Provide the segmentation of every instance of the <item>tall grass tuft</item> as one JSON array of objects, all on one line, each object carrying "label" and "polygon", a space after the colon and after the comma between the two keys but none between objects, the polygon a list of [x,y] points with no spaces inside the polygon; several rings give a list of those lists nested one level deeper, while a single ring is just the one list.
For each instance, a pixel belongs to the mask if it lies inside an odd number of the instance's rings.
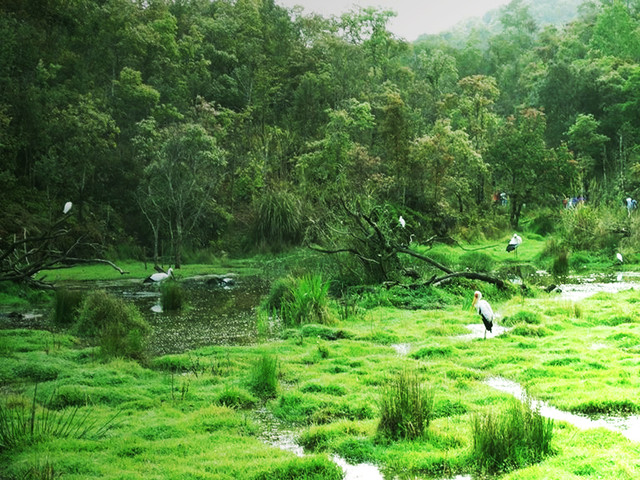
[{"label": "tall grass tuft", "polygon": [[183,307],[184,299],[184,290],[176,281],[165,281],[161,287],[161,303],[163,311],[178,311]]},{"label": "tall grass tuft", "polygon": [[395,440],[405,439],[410,440],[418,438],[423,435],[430,422],[434,407],[433,392],[422,383],[417,372],[404,371],[391,378],[383,389],[380,406],[381,416],[378,426],[378,433]]},{"label": "tall grass tuft", "polygon": [[133,304],[127,303],[123,300],[112,296],[103,291],[95,291],[88,295],[82,305],[76,325],[77,333],[93,341],[100,346],[101,353],[108,357],[125,357],[143,361],[146,355],[147,340],[151,332],[151,327]]},{"label": "tall grass tuft", "polygon": [[553,260],[552,271],[553,275],[557,277],[562,277],[568,275],[569,271],[569,265],[568,252],[565,250],[563,250],[558,253],[557,257]]},{"label": "tall grass tuft", "polygon": [[300,278],[289,277],[280,280],[274,284],[268,297],[261,307],[270,312],[276,312],[281,318],[285,326],[292,327],[310,323],[327,324],[333,323],[333,317],[330,312],[328,294],[330,286],[329,282],[325,282],[320,275],[306,275]]},{"label": "tall grass tuft", "polygon": [[57,327],[70,327],[75,322],[84,297],[84,292],[76,290],[71,290],[62,288],[55,291],[54,304],[52,319],[53,324]]},{"label": "tall grass tuft", "polygon": [[249,386],[254,394],[261,398],[272,398],[276,396],[278,384],[278,362],[277,357],[265,354],[264,353],[252,367],[249,382]]},{"label": "tall grass tuft", "polygon": [[541,416],[539,412],[531,408],[531,402],[528,398],[522,402],[513,398],[506,410],[498,415],[490,414],[483,416],[475,416],[472,423],[473,445],[472,458],[481,471],[492,473],[522,467],[542,460],[545,456],[551,453],[551,442],[553,434],[553,420]]},{"label": "tall grass tuft", "polygon": [[332,323],[332,318],[328,306],[328,299],[329,283],[323,281],[322,277],[318,275],[306,275],[296,281],[298,282],[293,290],[291,298],[284,302],[282,313],[285,321],[289,326],[300,325],[306,323],[314,323],[325,324]]},{"label": "tall grass tuft", "polygon": [[259,198],[256,205],[257,217],[254,227],[253,237],[258,244],[266,244],[277,251],[286,245],[294,245],[299,243],[302,237],[303,229],[303,222],[302,207],[299,198],[284,185],[277,185],[268,189]]},{"label": "tall grass tuft", "polygon": [[39,406],[36,400],[37,394],[37,383],[34,389],[33,398],[28,407],[26,403],[13,403],[9,405],[7,401],[0,402],[0,452],[23,445],[32,443],[49,438],[73,438],[77,439],[88,438],[97,438],[103,435],[111,426],[117,414],[112,417],[102,424],[90,418],[91,412],[90,408],[84,414],[80,415],[78,406],[58,412],[53,411],[50,407],[51,398],[45,405]]}]

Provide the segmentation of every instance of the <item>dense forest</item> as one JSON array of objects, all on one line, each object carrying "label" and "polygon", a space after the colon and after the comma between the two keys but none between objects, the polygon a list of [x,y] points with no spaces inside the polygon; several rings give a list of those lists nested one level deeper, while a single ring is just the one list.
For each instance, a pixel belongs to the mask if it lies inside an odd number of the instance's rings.
[{"label": "dense forest", "polygon": [[498,11],[492,30],[478,26],[466,32],[465,43],[443,36],[424,36],[414,44],[393,36],[386,27],[394,12],[369,8],[356,9],[340,17],[323,18],[280,7],[271,0],[6,0],[0,4],[0,185],[3,194],[0,238],[39,234],[59,216],[66,201],[74,202],[69,220],[75,233],[109,259],[170,256],[176,265],[207,252],[211,255],[273,249],[305,244],[334,245],[350,241],[340,227],[346,218],[386,219],[390,232],[401,214],[414,238],[461,234],[471,237],[519,227],[524,213],[540,211],[540,224],[552,220],[567,199],[582,197],[588,206],[618,208],[640,188],[640,0],[588,1],[579,6],[577,18],[563,25],[538,25],[526,2],[515,0]]}]

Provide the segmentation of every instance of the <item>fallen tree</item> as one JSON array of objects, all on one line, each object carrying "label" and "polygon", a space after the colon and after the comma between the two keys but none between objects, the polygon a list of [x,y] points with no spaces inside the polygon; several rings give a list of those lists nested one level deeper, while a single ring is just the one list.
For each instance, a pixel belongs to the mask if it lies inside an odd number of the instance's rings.
[{"label": "fallen tree", "polygon": [[[402,275],[418,279],[414,270],[403,268],[399,255],[407,255],[426,263],[441,272],[443,275],[434,275],[429,280],[414,284],[409,287],[416,287],[442,284],[457,278],[466,278],[494,284],[499,288],[506,288],[506,281],[483,273],[464,271],[456,272],[430,257],[410,248],[414,235],[405,222],[399,222],[389,210],[378,211],[374,208],[366,214],[360,205],[349,207],[345,201],[341,199],[340,206],[345,215],[339,227],[328,227],[332,233],[324,237],[334,245],[330,246],[309,245],[309,248],[315,251],[328,254],[346,253],[354,256],[375,281],[388,285],[400,285],[398,277]],[[433,242],[436,237],[427,240]]]}]

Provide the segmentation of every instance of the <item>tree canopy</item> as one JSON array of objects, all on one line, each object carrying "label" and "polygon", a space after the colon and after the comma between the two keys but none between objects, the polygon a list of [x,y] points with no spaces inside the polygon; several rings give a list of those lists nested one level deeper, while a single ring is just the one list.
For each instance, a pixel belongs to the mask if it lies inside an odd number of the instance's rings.
[{"label": "tree canopy", "polygon": [[585,1],[576,17],[564,24],[540,26],[541,6],[515,0],[498,11],[494,28],[466,30],[463,41],[450,35],[426,36],[411,44],[386,30],[394,11],[358,7],[340,17],[325,18],[278,6],[273,0],[88,0],[62,1],[8,0],[0,5],[0,180],[3,192],[0,237],[39,232],[66,201],[73,201],[77,227],[106,252],[124,247],[172,254],[179,265],[184,249],[213,248],[229,251],[314,241],[329,215],[339,213],[343,201],[364,202],[377,208],[409,212],[420,221],[423,236],[474,227],[490,210],[493,194],[505,192],[510,202],[506,217],[517,228],[522,209],[559,205],[567,195],[612,202],[639,194],[640,138],[638,87],[640,80],[640,1]]}]

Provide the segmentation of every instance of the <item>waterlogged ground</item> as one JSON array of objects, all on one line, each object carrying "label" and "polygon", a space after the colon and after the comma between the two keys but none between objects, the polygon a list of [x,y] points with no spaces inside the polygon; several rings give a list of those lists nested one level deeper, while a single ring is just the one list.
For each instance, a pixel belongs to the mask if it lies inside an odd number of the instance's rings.
[{"label": "waterlogged ground", "polygon": [[[257,338],[254,308],[267,285],[238,282],[230,288],[201,278],[185,284],[190,308],[178,315],[157,311],[158,291],[139,282],[100,285],[134,301],[160,332],[152,339],[156,356],[148,367],[122,360],[105,361],[79,349],[71,336],[15,329],[45,325],[47,316],[4,315],[0,332],[0,383],[13,404],[30,405],[34,381],[39,380],[38,401],[58,412],[75,405],[100,422],[119,411],[122,419],[103,437],[78,440],[50,438],[0,453],[0,464],[11,478],[40,478],[51,469],[57,478],[224,479],[310,478],[328,480],[344,476],[349,480],[481,479],[522,480],[598,478],[608,480],[640,478],[640,445],[637,425],[640,354],[640,299],[633,276],[608,283],[597,277],[583,284],[579,296],[571,285],[559,285],[559,291],[530,298],[517,297],[502,303],[487,296],[498,316],[497,330],[483,341],[479,319],[466,303],[435,310],[401,310],[385,306],[358,311],[328,327],[306,326],[298,332],[265,342]],[[553,455],[537,465],[488,477],[477,474],[469,460],[471,441],[470,425],[473,417],[499,411],[528,392],[542,412],[555,419]],[[376,435],[381,389],[392,375],[407,369],[418,371],[434,394],[435,416],[424,438],[414,441],[381,442]],[[258,399],[249,386],[249,376],[263,354],[278,358],[278,390],[275,398]]]}]

